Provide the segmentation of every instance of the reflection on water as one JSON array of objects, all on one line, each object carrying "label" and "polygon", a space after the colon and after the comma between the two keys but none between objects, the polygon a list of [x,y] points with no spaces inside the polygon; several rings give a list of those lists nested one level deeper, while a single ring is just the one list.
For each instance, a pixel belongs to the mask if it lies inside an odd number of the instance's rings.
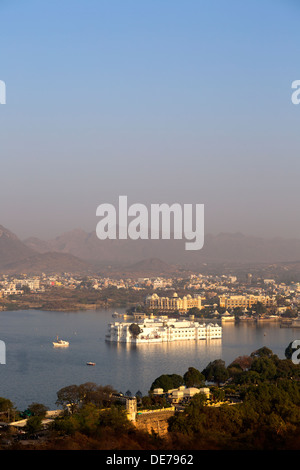
[{"label": "reflection on water", "polygon": [[116,383],[120,383],[121,389],[124,393],[127,389],[124,380],[124,370],[126,370],[127,383],[132,393],[136,393],[138,389],[145,393],[149,390],[153,381],[159,376],[163,374],[178,374],[183,375],[191,366],[202,370],[209,362],[222,356],[222,339],[214,339],[208,341],[204,340],[192,341],[193,340],[184,341],[168,342],[136,345],[124,343],[107,343],[107,349],[115,358],[114,366],[115,378]]},{"label": "reflection on water", "polygon": [[250,354],[254,351],[264,346],[270,349],[281,358],[284,358],[284,353],[285,349],[290,342],[299,337],[300,339],[300,329],[294,328],[280,328],[279,322],[267,322],[263,323],[247,322],[234,324],[227,324],[223,325],[223,356],[226,361],[234,359],[233,352],[239,355]]},{"label": "reflection on water", "polygon": [[221,353],[222,347],[222,339],[211,339],[207,341],[203,340],[194,341],[194,340],[166,342],[158,343],[143,343],[138,345],[131,343],[120,343],[108,342],[107,345],[123,354],[130,354],[134,351],[145,360],[152,360],[153,356],[160,356],[168,354],[183,356],[181,355],[188,355],[196,353],[197,351],[202,353],[208,349],[217,355]]},{"label": "reflection on water", "polygon": [[[214,359],[223,359],[228,366],[236,357],[249,354],[262,346],[267,346],[282,359],[288,344],[295,339],[300,339],[300,329],[282,328],[273,323],[259,324],[253,323],[223,324],[223,339],[176,341],[176,342],[134,345],[105,342],[107,324],[112,321],[112,311],[64,312],[19,311],[17,312],[0,312],[0,339],[5,342],[7,355],[5,364],[0,365],[0,396],[11,399],[20,409],[24,409],[33,402],[43,403],[51,408],[55,408],[56,394],[59,389],[68,385],[92,382],[103,385],[109,384],[119,391],[136,393],[139,389],[143,394],[148,392],[153,381],[162,374],[183,374],[192,366],[201,371]],[[57,336],[70,342],[69,348],[63,349],[53,348],[52,342]],[[89,361],[96,362],[96,367],[89,367],[85,364]]]}]

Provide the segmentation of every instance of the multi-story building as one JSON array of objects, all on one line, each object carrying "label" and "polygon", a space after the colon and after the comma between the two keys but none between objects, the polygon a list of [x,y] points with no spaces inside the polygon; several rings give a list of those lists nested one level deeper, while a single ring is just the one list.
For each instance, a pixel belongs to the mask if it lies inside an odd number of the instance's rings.
[{"label": "multi-story building", "polygon": [[133,343],[137,344],[146,343],[155,343],[179,341],[190,340],[199,340],[220,339],[222,336],[222,327],[217,324],[202,324],[189,320],[181,320],[164,317],[150,318],[140,320],[135,323],[139,326],[139,333],[134,335],[131,331],[132,322],[113,322],[108,325],[108,331],[106,335],[106,340],[113,342]]},{"label": "multi-story building", "polygon": [[272,297],[260,295],[235,295],[229,296],[223,295],[219,297],[220,307],[223,307],[227,309],[242,308],[251,308],[255,303],[261,302],[265,306],[270,306],[274,305],[274,300]]},{"label": "multi-story building", "polygon": [[196,307],[200,309],[202,308],[201,301],[201,296],[199,295],[192,297],[190,294],[181,298],[175,292],[171,298],[167,297],[160,297],[156,294],[153,294],[147,297],[145,303],[147,308],[152,309],[157,309],[161,311],[172,311],[187,312],[190,308]]},{"label": "multi-story building", "polygon": [[31,291],[36,291],[40,289],[40,279],[36,278],[29,278],[31,279],[26,279],[18,280],[18,284],[22,287],[21,288],[24,286],[28,286],[29,287]]}]

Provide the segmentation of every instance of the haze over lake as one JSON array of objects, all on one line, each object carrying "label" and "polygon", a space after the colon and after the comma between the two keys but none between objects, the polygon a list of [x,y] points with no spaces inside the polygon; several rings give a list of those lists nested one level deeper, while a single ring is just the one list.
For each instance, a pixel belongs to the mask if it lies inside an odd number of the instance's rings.
[{"label": "haze over lake", "polygon": [[[100,385],[109,385],[124,393],[129,390],[134,394],[139,390],[146,395],[153,381],[160,375],[176,373],[183,375],[191,365],[201,371],[210,361],[221,358],[229,365],[237,356],[249,354],[262,346],[267,346],[283,360],[285,347],[293,340],[300,338],[300,329],[293,328],[281,328],[275,323],[267,323],[259,324],[245,323],[237,325],[230,323],[223,326],[223,340],[197,341],[183,341],[171,343],[135,345],[107,343],[105,338],[108,322],[116,320],[112,318],[113,310],[106,310],[75,312],[50,312],[30,310],[31,311],[0,311],[0,339],[6,343],[6,364],[0,365],[0,396],[10,399],[19,410],[24,410],[33,402],[42,403],[51,409],[58,408],[55,404],[57,391],[67,385],[94,382]],[[54,348],[52,342],[57,336],[70,342],[69,348]],[[94,367],[85,365],[89,361],[97,363]]]}]

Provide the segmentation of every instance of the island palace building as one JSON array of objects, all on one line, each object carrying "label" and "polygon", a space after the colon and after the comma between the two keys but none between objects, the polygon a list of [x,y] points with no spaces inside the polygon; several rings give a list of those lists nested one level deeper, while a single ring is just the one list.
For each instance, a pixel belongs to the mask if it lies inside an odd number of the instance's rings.
[{"label": "island palace building", "polygon": [[159,297],[156,293],[149,295],[146,299],[145,304],[147,308],[151,309],[155,309],[159,310],[163,312],[173,311],[177,311],[186,313],[190,309],[196,307],[200,310],[202,307],[201,300],[201,296],[199,295],[192,297],[190,294],[181,298],[179,297],[177,293],[174,293],[172,297]]},{"label": "island palace building", "polygon": [[196,322],[192,319],[181,320],[165,316],[157,317],[152,316],[148,318],[141,319],[134,324],[139,326],[137,335],[132,334],[131,329],[132,322],[113,322],[109,323],[105,340],[110,342],[143,344],[141,343],[156,343],[180,341],[193,340],[204,340],[208,341],[222,338],[222,326],[211,323],[208,324]]}]

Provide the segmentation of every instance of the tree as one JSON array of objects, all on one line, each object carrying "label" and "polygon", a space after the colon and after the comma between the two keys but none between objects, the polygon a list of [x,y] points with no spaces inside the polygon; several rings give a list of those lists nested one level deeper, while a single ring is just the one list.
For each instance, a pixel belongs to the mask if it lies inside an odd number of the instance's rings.
[{"label": "tree", "polygon": [[90,402],[82,407],[75,417],[79,431],[87,435],[92,435],[96,430],[98,425],[99,417],[102,411]]},{"label": "tree", "polygon": [[225,397],[225,393],[224,389],[222,389],[218,387],[212,387],[210,391],[211,391],[212,400],[215,402],[220,402],[224,401]]},{"label": "tree", "polygon": [[184,382],[187,387],[201,387],[204,385],[205,379],[204,375],[201,372],[195,368],[191,367],[189,367],[187,372],[184,374],[183,378]]},{"label": "tree", "polygon": [[258,315],[263,314],[266,312],[266,307],[259,301],[252,306],[252,310],[258,314]]},{"label": "tree", "polygon": [[281,317],[284,318],[297,318],[298,314],[296,310],[293,310],[290,308],[288,309],[284,312],[281,313]]},{"label": "tree", "polygon": [[199,408],[203,409],[203,408],[206,404],[207,400],[207,396],[203,393],[202,392],[195,394],[192,399],[189,407],[189,411],[194,409],[195,408]]},{"label": "tree", "polygon": [[240,374],[244,371],[243,370],[242,368],[239,364],[235,363],[231,363],[227,368],[227,372],[228,371],[230,377],[235,378]]},{"label": "tree", "polygon": [[287,426],[284,420],[274,412],[271,412],[271,413],[268,418],[268,423],[270,430],[277,434],[282,434],[286,431],[287,427]]},{"label": "tree", "polygon": [[61,389],[57,392],[57,399],[56,403],[57,405],[70,410],[70,411],[72,415],[77,408],[81,401],[82,397],[81,391],[78,385],[71,385],[65,387]]},{"label": "tree", "polygon": [[21,289],[22,290],[24,294],[30,294],[31,292],[31,290],[29,286],[27,285],[23,285]]},{"label": "tree", "polygon": [[250,357],[254,358],[257,357],[266,357],[271,358],[275,356],[272,351],[272,350],[264,346],[265,347],[260,348],[257,350],[251,353]]},{"label": "tree", "polygon": [[245,385],[253,384],[257,384],[261,381],[261,377],[259,373],[255,371],[249,370],[251,371],[244,371],[234,376],[234,381],[236,384]]},{"label": "tree", "polygon": [[191,430],[190,425],[187,418],[185,414],[185,412],[178,412],[168,420],[168,431],[174,433],[186,434],[186,435],[190,434]]},{"label": "tree", "polygon": [[253,358],[249,356],[245,355],[244,356],[240,356],[235,359],[228,367],[229,368],[234,367],[238,367],[243,370],[245,370],[249,369],[253,360]]},{"label": "tree", "polygon": [[184,384],[184,382],[183,377],[177,374],[164,374],[160,376],[152,383],[151,388],[152,391],[156,388],[161,388],[166,392],[171,389],[175,389]]},{"label": "tree", "polygon": [[98,385],[92,382],[88,382],[80,385],[78,391],[81,398],[82,403],[85,404],[91,403],[101,408],[109,405],[111,401],[111,397],[113,393],[117,392],[109,385],[104,386]]},{"label": "tree", "polygon": [[287,378],[287,379],[292,377],[295,378],[299,378],[300,368],[298,364],[294,364],[290,359],[282,359],[284,360],[279,360],[276,364],[276,377],[281,378]]},{"label": "tree", "polygon": [[48,409],[45,405],[38,403],[33,402],[28,408],[28,409],[32,416],[39,416],[42,418],[44,418]]},{"label": "tree", "polygon": [[193,315],[199,317],[199,316],[203,316],[202,311],[197,307],[193,307],[187,311],[188,315]]},{"label": "tree", "polygon": [[128,419],[125,410],[118,407],[113,406],[109,409],[104,411],[99,414],[98,426],[103,427],[107,427],[111,428],[116,432],[120,432],[118,433],[122,434],[130,429],[131,429],[132,425]]},{"label": "tree", "polygon": [[273,379],[275,376],[277,371],[276,366],[272,360],[270,358],[266,357],[256,357],[252,363],[251,366],[251,370],[256,372],[261,375],[260,376],[262,380],[264,380]]},{"label": "tree", "polygon": [[148,408],[149,409],[152,405],[152,400],[150,396],[143,396],[142,399],[142,405],[144,408]]},{"label": "tree", "polygon": [[28,434],[32,434],[41,430],[42,426],[42,417],[38,415],[34,415],[36,416],[30,416],[27,420],[26,424],[24,428],[25,430]]},{"label": "tree", "polygon": [[0,412],[2,413],[6,413],[7,415],[5,419],[4,416],[6,415],[2,414],[1,421],[5,421],[6,418],[8,422],[9,421],[9,417],[13,414],[15,414],[16,410],[15,410],[12,402],[8,399],[1,397],[0,398]]},{"label": "tree", "polygon": [[244,312],[242,308],[240,307],[235,307],[233,310],[233,312],[236,317],[244,315]]},{"label": "tree", "polygon": [[130,334],[131,332],[132,337],[136,339],[137,337],[141,332],[141,330],[138,324],[134,323],[132,323],[129,328]]},{"label": "tree", "polygon": [[215,382],[219,385],[220,383],[224,382],[228,379],[229,375],[229,373],[225,366],[225,362],[223,360],[219,359],[209,363],[207,367],[202,371],[202,373],[205,377],[207,381],[210,381]]},{"label": "tree", "polygon": [[263,382],[254,387],[248,390],[244,398],[244,404],[252,406],[259,415],[261,423],[269,417],[270,413],[275,412],[280,416],[287,416],[287,411],[292,403],[292,397],[289,396],[288,392],[272,383]]},{"label": "tree", "polygon": [[189,404],[185,408],[183,412],[177,413],[171,418],[168,420],[169,424],[169,431],[174,432],[178,432],[184,434],[190,435],[203,431],[204,427],[205,419],[205,411],[206,396],[202,393],[194,395],[194,396]]}]

